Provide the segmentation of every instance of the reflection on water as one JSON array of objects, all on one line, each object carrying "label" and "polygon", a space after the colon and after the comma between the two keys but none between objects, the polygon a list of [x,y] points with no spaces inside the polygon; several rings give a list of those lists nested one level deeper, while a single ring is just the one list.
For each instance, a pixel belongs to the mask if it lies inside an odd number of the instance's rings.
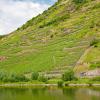
[{"label": "reflection on water", "polygon": [[0,88],[0,100],[100,100],[100,88],[64,88],[62,89],[58,88],[60,89],[56,88]]}]

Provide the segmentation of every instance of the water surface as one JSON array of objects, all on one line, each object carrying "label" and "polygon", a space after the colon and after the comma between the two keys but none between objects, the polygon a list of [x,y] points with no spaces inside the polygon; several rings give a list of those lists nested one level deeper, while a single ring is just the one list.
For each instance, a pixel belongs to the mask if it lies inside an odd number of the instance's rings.
[{"label": "water surface", "polygon": [[0,88],[0,100],[100,100],[100,88],[58,88],[51,87],[47,88]]}]

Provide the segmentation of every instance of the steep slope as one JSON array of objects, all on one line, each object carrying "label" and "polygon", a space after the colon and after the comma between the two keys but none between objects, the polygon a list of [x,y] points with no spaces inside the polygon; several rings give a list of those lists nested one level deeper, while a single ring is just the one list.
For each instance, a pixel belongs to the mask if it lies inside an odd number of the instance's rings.
[{"label": "steep slope", "polygon": [[[82,2],[77,2],[81,0],[59,0],[57,3],[42,14],[32,19],[25,24],[20,28],[19,27],[16,31],[5,37],[0,41],[0,70],[5,71],[9,73],[26,73],[34,71],[40,71],[38,72],[45,71],[50,71],[51,69],[51,73],[61,73],[65,71],[67,67],[75,67],[77,62],[87,49],[90,48],[90,44],[95,40],[93,39],[99,40],[100,38],[100,18],[100,1],[98,0],[82,0]],[[92,51],[88,53],[83,61],[84,62],[89,63],[97,61],[100,62],[100,43],[98,42],[96,47],[92,49]]]}]

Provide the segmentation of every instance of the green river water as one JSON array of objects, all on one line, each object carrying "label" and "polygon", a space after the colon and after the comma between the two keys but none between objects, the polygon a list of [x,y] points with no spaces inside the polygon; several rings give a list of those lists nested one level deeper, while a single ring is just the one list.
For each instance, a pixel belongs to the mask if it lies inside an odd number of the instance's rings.
[{"label": "green river water", "polygon": [[0,88],[0,100],[100,100],[100,88],[60,88],[50,87],[46,87],[44,88]]}]

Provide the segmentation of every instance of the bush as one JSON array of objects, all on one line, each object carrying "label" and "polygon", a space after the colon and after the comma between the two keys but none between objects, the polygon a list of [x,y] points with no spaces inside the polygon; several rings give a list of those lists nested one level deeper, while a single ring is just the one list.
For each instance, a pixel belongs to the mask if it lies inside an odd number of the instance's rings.
[{"label": "bush", "polygon": [[68,69],[62,76],[62,79],[65,81],[70,81],[75,79],[73,70],[72,69]]},{"label": "bush", "polygon": [[98,61],[99,62],[91,63],[90,67],[91,69],[100,68],[100,62]]},{"label": "bush", "polygon": [[85,3],[87,1],[85,0],[73,0],[73,2],[75,2],[77,4],[81,3]]},{"label": "bush", "polygon": [[3,82],[23,82],[30,81],[22,74],[19,75],[15,74],[9,74],[2,72],[0,72],[0,81]]},{"label": "bush", "polygon": [[29,80],[23,75],[20,75],[12,74],[11,76],[10,74],[9,81],[12,82],[25,82]]},{"label": "bush", "polygon": [[90,87],[91,87],[93,83],[90,81],[88,83]]},{"label": "bush", "polygon": [[100,82],[100,76],[99,76],[92,78],[91,81],[96,81]]},{"label": "bush", "polygon": [[45,22],[44,20],[44,24],[43,22],[39,27],[39,28],[43,28],[51,25],[57,25],[58,23],[67,19],[70,18],[70,14],[68,13],[66,14],[65,14],[61,16],[59,16],[55,18],[52,20]]},{"label": "bush", "polygon": [[63,85],[63,81],[58,81],[58,87],[62,87]]},{"label": "bush", "polygon": [[2,80],[7,76],[6,73],[2,72],[0,72],[0,81],[4,81]]},{"label": "bush", "polygon": [[39,73],[37,72],[33,72],[31,76],[32,81],[33,80],[37,80],[39,76]]},{"label": "bush", "polygon": [[39,76],[38,80],[42,82],[47,82],[48,80],[49,79],[45,76]]},{"label": "bush", "polygon": [[97,47],[99,42],[97,39],[95,39],[91,41],[90,46],[92,46]]},{"label": "bush", "polygon": [[22,74],[18,75],[16,74],[12,74],[10,75],[9,75],[8,79],[4,80],[6,81],[11,82],[27,82],[29,80]]},{"label": "bush", "polygon": [[25,82],[29,80],[23,75],[21,73],[20,75],[16,75],[15,78],[17,82]]}]

